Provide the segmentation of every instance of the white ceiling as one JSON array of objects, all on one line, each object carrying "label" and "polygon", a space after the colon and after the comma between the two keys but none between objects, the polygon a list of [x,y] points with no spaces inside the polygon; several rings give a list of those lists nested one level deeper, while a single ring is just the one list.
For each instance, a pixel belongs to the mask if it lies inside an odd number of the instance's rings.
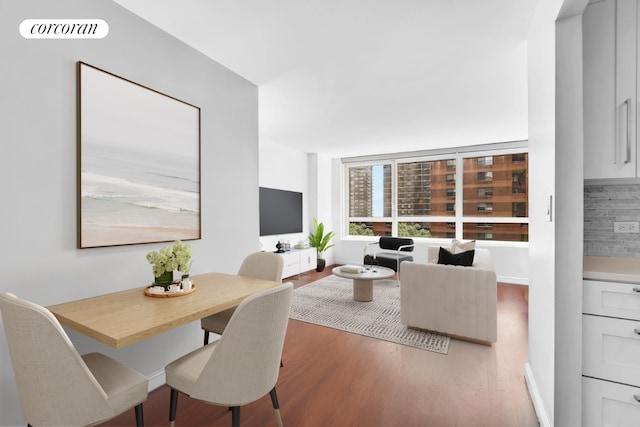
[{"label": "white ceiling", "polygon": [[114,0],[123,6],[259,86],[260,142],[297,147],[302,151],[337,157],[460,146],[527,139],[527,65],[526,37],[539,0]]}]

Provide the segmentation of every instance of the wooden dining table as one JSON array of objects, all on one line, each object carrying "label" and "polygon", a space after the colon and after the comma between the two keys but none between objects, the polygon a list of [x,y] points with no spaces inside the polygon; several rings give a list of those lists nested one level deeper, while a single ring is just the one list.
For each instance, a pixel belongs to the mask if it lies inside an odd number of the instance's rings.
[{"label": "wooden dining table", "polygon": [[189,294],[171,297],[155,297],[145,295],[146,286],[73,301],[47,307],[62,324],[114,348],[119,349],[180,326],[239,305],[247,297],[253,294],[279,285],[278,282],[221,273],[207,273],[190,277],[196,289]]}]

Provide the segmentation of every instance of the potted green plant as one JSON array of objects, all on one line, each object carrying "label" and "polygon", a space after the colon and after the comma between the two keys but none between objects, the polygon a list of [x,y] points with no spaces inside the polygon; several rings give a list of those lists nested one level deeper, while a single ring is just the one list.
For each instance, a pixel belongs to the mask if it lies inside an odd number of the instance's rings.
[{"label": "potted green plant", "polygon": [[316,271],[320,272],[324,270],[326,262],[324,258],[324,252],[335,245],[330,243],[330,239],[334,236],[334,232],[330,232],[324,233],[324,225],[322,222],[318,222],[315,217],[313,220],[313,232],[309,234],[309,242],[310,246],[315,247],[317,251],[317,264]]}]

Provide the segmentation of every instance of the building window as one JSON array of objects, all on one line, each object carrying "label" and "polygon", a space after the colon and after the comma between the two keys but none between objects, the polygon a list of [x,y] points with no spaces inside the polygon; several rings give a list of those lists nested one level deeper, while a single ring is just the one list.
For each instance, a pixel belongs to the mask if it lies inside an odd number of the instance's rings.
[{"label": "building window", "polygon": [[465,152],[446,155],[415,157],[408,159],[397,158],[367,163],[345,163],[346,180],[344,200],[350,205],[344,211],[348,216],[349,235],[390,235],[423,238],[447,238],[453,236],[465,239],[515,241],[528,241],[528,153],[505,149],[501,152],[496,150],[489,154]]},{"label": "building window", "polygon": [[478,187],[477,191],[478,197],[483,198],[493,196],[493,187]]},{"label": "building window", "polygon": [[492,166],[493,164],[493,156],[486,156],[484,157],[478,157],[477,160],[477,166],[480,167],[485,167]]},{"label": "building window", "polygon": [[512,205],[512,216],[515,217],[525,217],[527,214],[526,203],[524,202],[513,202]]},{"label": "building window", "polygon": [[516,154],[513,154],[512,157],[512,163],[525,163],[527,162],[527,158],[525,153],[520,153]]},{"label": "building window", "polygon": [[480,182],[489,182],[493,181],[493,172],[491,171],[489,172],[478,172],[477,175],[477,181]]},{"label": "building window", "polygon": [[493,210],[493,203],[482,202],[477,204],[477,212],[483,213],[486,212],[492,212]]},{"label": "building window", "polygon": [[512,194],[526,194],[527,185],[526,178],[526,171],[522,170],[512,171]]}]

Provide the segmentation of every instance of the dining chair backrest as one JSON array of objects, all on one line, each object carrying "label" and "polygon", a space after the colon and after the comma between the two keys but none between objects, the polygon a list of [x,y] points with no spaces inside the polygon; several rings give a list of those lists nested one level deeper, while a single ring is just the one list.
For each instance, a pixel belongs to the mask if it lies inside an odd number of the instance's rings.
[{"label": "dining chair backrest", "polygon": [[198,399],[228,406],[239,406],[255,401],[268,393],[274,388],[279,374],[281,357],[289,318],[293,287],[293,283],[286,283],[255,294],[247,298],[238,306],[195,384],[191,396]]},{"label": "dining chair backrest", "polygon": [[24,417],[31,425],[57,425],[61,426],[86,425],[112,417],[114,411],[107,399],[106,394],[80,356],[57,320],[47,309],[34,303],[23,300],[10,293],[1,293],[0,298],[0,310],[14,371],[19,399]]},{"label": "dining chair backrest", "polygon": [[239,276],[249,277],[280,282],[282,281],[283,257],[278,254],[271,252],[256,252],[248,255],[243,261],[238,271]]}]

